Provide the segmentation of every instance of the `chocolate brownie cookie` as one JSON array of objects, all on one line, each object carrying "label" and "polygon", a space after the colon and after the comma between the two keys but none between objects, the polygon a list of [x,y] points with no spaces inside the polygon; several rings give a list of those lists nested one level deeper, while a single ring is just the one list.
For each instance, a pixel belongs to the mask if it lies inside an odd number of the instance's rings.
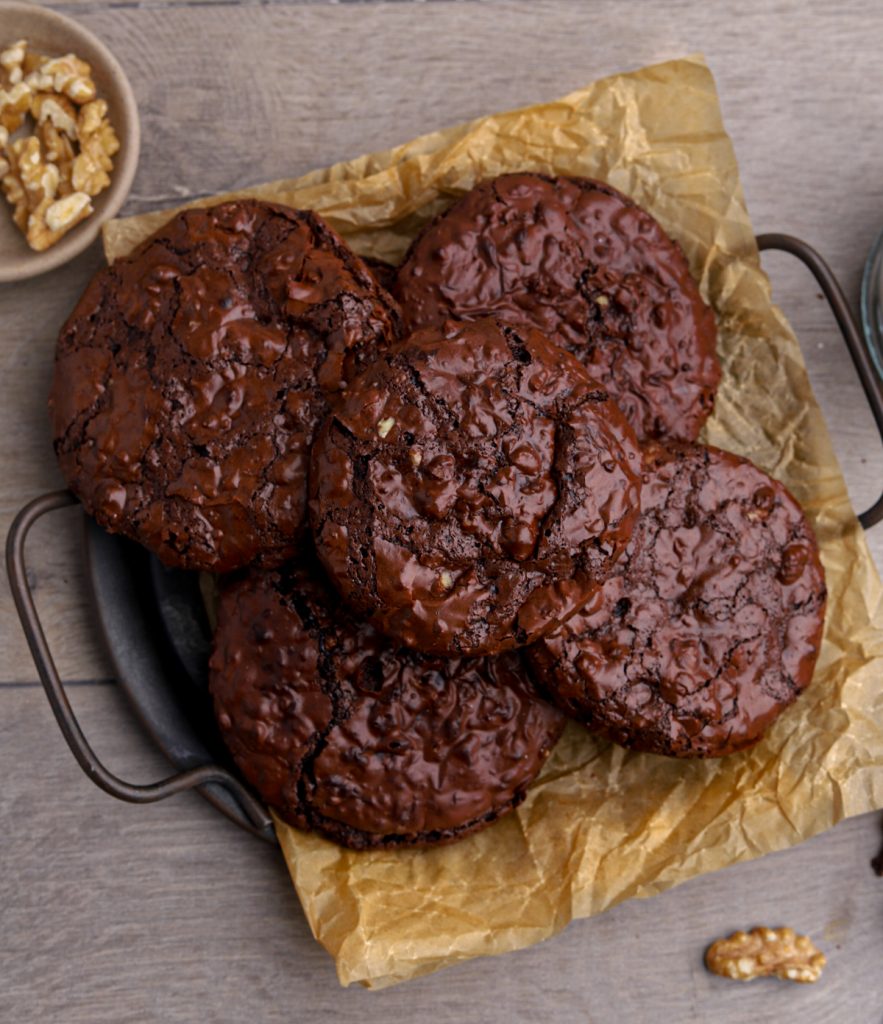
[{"label": "chocolate brownie cookie", "polygon": [[679,757],[717,757],[751,746],[811,681],[823,627],[826,592],[816,541],[801,509],[786,489],[748,461],[717,449],[685,444],[670,447],[648,446],[642,498],[642,514],[620,568],[591,601],[561,629],[527,651],[536,681],[543,683],[563,710],[616,742],[630,748]]},{"label": "chocolate brownie cookie", "polygon": [[333,396],[401,326],[397,307],[340,238],[314,213],[253,201],[240,201],[178,214],[131,256],[98,272],[60,333],[50,402],[56,452],[67,483],[104,528],[139,540],[169,565],[223,572],[255,561],[276,565],[296,550],[305,519],[308,448]]},{"label": "chocolate brownie cookie", "polygon": [[518,804],[560,735],[565,718],[536,694],[516,652],[485,659],[443,659],[395,649],[385,637],[350,614],[323,580],[320,567],[305,563],[268,573],[251,573],[222,592],[210,671],[210,685],[221,730],[239,768],[261,795],[285,820],[302,829],[314,829],[351,848],[427,845],[451,841],[487,825]]},{"label": "chocolate brownie cookie", "polygon": [[532,329],[517,330],[489,318],[422,330],[387,350],[353,385],[317,437],[311,460],[310,513],[319,553],[334,582],[354,608],[400,642],[424,651],[470,655],[486,654],[524,644],[550,630],[586,601],[593,587],[607,575],[626,544],[639,511],[641,457],[633,432],[619,410],[576,360]]},{"label": "chocolate brownie cookie", "polygon": [[666,437],[693,441],[711,411],[721,371],[716,357],[715,314],[702,300],[681,249],[646,211],[612,187],[598,181],[522,173],[505,175],[477,186],[429,225],[413,243],[399,271],[395,288],[410,328],[439,324],[450,315],[472,318],[494,313],[514,325],[530,323],[579,358],[625,412],[640,438]]}]

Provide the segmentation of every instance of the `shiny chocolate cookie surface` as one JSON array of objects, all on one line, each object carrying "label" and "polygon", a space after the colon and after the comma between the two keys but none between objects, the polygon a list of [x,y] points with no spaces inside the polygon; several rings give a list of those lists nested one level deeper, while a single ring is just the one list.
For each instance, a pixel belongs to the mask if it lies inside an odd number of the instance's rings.
[{"label": "shiny chocolate cookie surface", "polygon": [[535,678],[568,714],[625,747],[679,757],[716,757],[751,746],[810,683],[822,636],[826,591],[816,540],[800,506],[784,487],[748,461],[715,448],[685,444],[647,447],[641,517],[618,571],[586,606],[557,631],[526,651]]},{"label": "shiny chocolate cookie surface", "polygon": [[449,316],[473,318],[493,314],[514,325],[531,324],[579,358],[625,412],[640,438],[695,439],[712,408],[721,371],[716,356],[716,326],[713,311],[703,302],[682,251],[649,213],[611,186],[592,180],[517,172],[479,184],[429,225],[412,245],[398,273],[394,289],[410,329],[442,323]]},{"label": "shiny chocolate cookie surface", "polygon": [[222,591],[209,682],[221,731],[241,771],[271,807],[295,827],[318,830],[339,843],[354,849],[436,844],[451,841],[490,823],[520,802],[561,733],[565,717],[537,695],[516,652],[484,659],[444,659],[401,649],[345,609],[317,566],[304,563],[261,574],[253,571]]},{"label": "shiny chocolate cookie surface", "polygon": [[252,562],[275,565],[296,550],[305,525],[308,448],[331,401],[400,327],[398,309],[344,242],[314,213],[253,201],[239,201],[179,214],[131,256],[97,273],[60,333],[50,403],[56,453],[68,484],[103,527],[142,542],[166,563],[183,568],[223,572]]},{"label": "shiny chocolate cookie surface", "polygon": [[528,643],[564,620],[608,574],[627,542],[639,510],[641,458],[633,432],[621,412],[574,358],[531,329],[518,330],[489,318],[422,330],[384,352],[352,385],[319,434],[312,453],[310,514],[318,552],[338,589],[358,612],[400,642],[423,651],[468,655],[488,654]]}]

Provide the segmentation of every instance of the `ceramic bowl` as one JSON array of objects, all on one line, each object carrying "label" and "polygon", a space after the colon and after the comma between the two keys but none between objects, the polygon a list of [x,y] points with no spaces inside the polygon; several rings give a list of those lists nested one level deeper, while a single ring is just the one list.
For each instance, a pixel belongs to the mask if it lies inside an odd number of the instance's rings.
[{"label": "ceramic bowl", "polygon": [[110,186],[93,200],[94,212],[44,253],[31,250],[12,219],[11,207],[0,194],[0,283],[20,281],[59,267],[86,249],[98,235],[102,224],[119,211],[130,189],[137,166],[140,142],[140,130],[137,108],[131,86],[115,57],[95,36],[70,18],[33,4],[0,2],[0,49],[4,49],[19,39],[26,39],[34,50],[52,56],[59,56],[72,52],[90,64],[98,95],[107,101],[109,117],[120,141],[120,150],[115,156]]}]

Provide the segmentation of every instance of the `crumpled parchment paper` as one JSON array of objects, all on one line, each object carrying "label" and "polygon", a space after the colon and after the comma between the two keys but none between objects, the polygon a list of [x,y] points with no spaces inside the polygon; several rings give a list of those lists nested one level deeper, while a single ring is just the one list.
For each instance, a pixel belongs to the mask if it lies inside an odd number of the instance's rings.
[{"label": "crumpled parchment paper", "polygon": [[[282,849],[314,935],[335,959],[340,983],[382,987],[479,955],[498,954],[546,939],[574,918],[593,915],[624,899],[650,896],[696,875],[795,844],[850,816],[883,806],[883,620],[880,613],[881,587],[810,386],[797,341],[780,311],[771,302],[711,73],[700,58],[688,58],[605,79],[561,100],[486,118],[293,180],[264,185],[243,193],[317,210],[360,252],[396,262],[423,222],[481,178],[521,168],[602,178],[635,198],[683,245],[704,294],[718,312],[724,377],[707,431],[707,441],[748,457],[786,484],[804,505],[819,536],[830,594],[825,639],[812,686],[752,751],[713,761],[688,762],[626,752],[571,725],[521,808],[498,824],[455,845],[437,850],[355,853],[277,822]],[[126,252],[167,220],[170,210],[110,223],[104,231],[108,259]]]}]

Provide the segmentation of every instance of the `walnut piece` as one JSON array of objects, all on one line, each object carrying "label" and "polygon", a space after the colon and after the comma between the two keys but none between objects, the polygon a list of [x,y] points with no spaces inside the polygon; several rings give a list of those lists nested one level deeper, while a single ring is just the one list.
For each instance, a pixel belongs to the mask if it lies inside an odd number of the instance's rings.
[{"label": "walnut piece", "polygon": [[42,156],[40,141],[34,135],[14,141],[10,149],[21,183],[27,196],[30,208],[36,207],[46,199],[54,199],[59,183],[59,172],[55,165],[45,163]]},{"label": "walnut piece", "polygon": [[39,126],[37,134],[41,143],[44,160],[57,166],[60,174],[59,195],[66,195],[72,191],[73,164],[75,156],[73,141],[60,131],[51,120],[47,120]]},{"label": "walnut piece", "polygon": [[107,118],[107,103],[100,99],[86,104],[81,109],[77,123],[80,152],[73,161],[72,176],[72,186],[75,191],[82,191],[94,197],[110,184],[109,172],[113,165],[112,157],[119,149],[119,141]]},{"label": "walnut piece", "polygon": [[29,218],[33,212],[46,207],[54,200],[58,188],[59,176],[57,168],[43,162],[39,140],[31,136],[13,141],[7,148],[11,171],[3,178],[3,187],[8,200],[13,206],[13,218],[18,227],[27,235]]},{"label": "walnut piece", "polygon": [[708,948],[705,958],[706,965],[711,972],[729,978],[746,981],[759,977],[776,975],[779,979],[805,983],[817,981],[827,960],[807,936],[798,935],[790,928],[772,928],[757,927],[748,932],[737,931],[727,938],[718,940]]},{"label": "walnut piece", "polygon": [[10,134],[16,132],[23,124],[31,104],[32,91],[24,82],[20,82],[7,89],[0,89],[0,123]]},{"label": "walnut piece", "polygon": [[12,141],[8,148],[11,165],[9,173],[3,177],[2,185],[8,199],[13,205],[13,219],[24,233],[29,244],[35,251],[42,251],[54,244],[69,230],[92,212],[90,196],[82,192],[69,192],[64,196],[59,195],[61,179],[58,167],[44,158],[40,141],[35,135]]},{"label": "walnut piece", "polygon": [[49,205],[45,212],[45,225],[49,232],[59,236],[90,213],[91,207],[90,197],[82,192],[74,192],[64,197],[56,200]]},{"label": "walnut piece", "polygon": [[28,199],[14,159],[10,153],[10,157],[6,164],[7,169],[0,182],[7,200],[13,207],[13,220],[22,232],[26,232],[28,213]]},{"label": "walnut piece", "polygon": [[58,58],[45,58],[24,80],[34,91],[53,92],[67,97],[79,105],[88,102],[96,98],[96,89],[91,77],[91,66],[71,53]]},{"label": "walnut piece", "polygon": [[[109,120],[107,102],[97,98],[89,64],[72,54],[51,58],[31,51],[26,40],[19,40],[0,51],[0,185],[13,210],[13,218],[32,248],[42,252],[94,211],[90,200],[110,185],[110,174],[120,143]],[[12,139],[28,118],[33,122],[33,134]]]},{"label": "walnut piece", "polygon": [[0,78],[5,86],[20,84],[24,74],[24,65],[27,47],[27,40],[19,40],[0,52]]},{"label": "walnut piece", "polygon": [[48,121],[60,132],[72,140],[76,140],[78,133],[78,113],[72,102],[67,97],[50,93],[35,93],[31,102],[30,112],[39,127]]}]

